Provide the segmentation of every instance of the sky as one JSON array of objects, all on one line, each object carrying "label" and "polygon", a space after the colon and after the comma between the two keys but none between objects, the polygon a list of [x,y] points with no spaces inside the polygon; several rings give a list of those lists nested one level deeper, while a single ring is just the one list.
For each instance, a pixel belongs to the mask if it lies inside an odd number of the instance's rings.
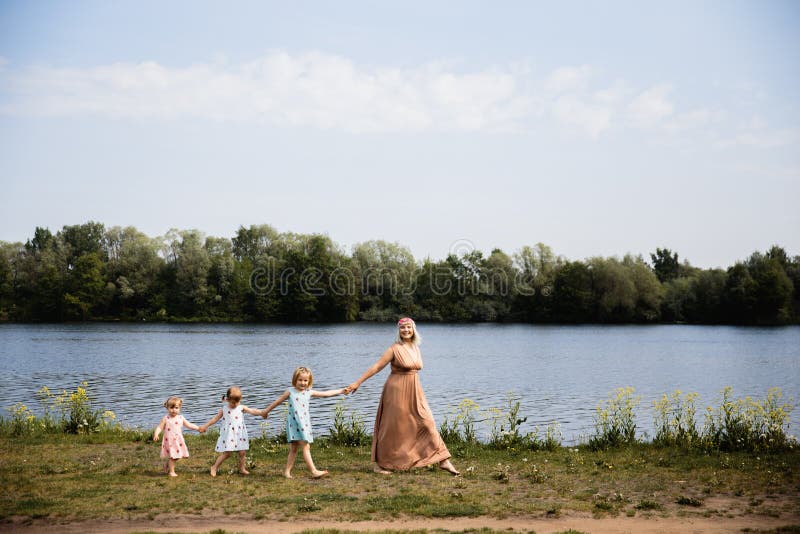
[{"label": "sky", "polygon": [[650,253],[665,246],[698,267],[725,267],[776,244],[800,256],[800,3],[792,1],[614,2],[473,1],[397,2],[11,1],[0,0],[0,241],[26,241],[38,225],[52,230],[93,220],[112,226],[132,226],[155,238],[172,229],[197,229],[211,236],[232,237],[241,225],[268,224],[283,232],[324,233],[348,252],[354,244],[378,238],[407,246],[417,259],[499,248],[510,254],[541,241],[569,260]]}]

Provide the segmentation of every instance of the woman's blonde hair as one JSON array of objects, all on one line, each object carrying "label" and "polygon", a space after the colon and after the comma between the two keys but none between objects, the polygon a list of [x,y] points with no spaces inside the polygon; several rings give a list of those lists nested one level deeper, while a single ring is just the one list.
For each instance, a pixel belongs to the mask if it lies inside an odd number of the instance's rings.
[{"label": "woman's blonde hair", "polygon": [[420,345],[422,341],[422,338],[417,329],[416,324],[410,317],[403,317],[398,321],[397,326],[398,329],[395,343],[403,344],[404,342],[400,335],[399,329],[402,324],[409,322],[412,324],[414,333],[410,341],[415,345]]},{"label": "woman's blonde hair", "polygon": [[301,367],[296,368],[293,374],[292,379],[292,386],[296,388],[298,378],[302,374],[308,374],[309,378],[309,383],[307,387],[310,388],[313,384],[313,375],[311,369],[306,367],[301,366]]},{"label": "woman's blonde hair", "polygon": [[233,386],[228,389],[226,393],[222,398],[223,401],[227,401],[231,402],[235,405],[238,405],[242,398],[242,393],[239,387]]},{"label": "woman's blonde hair", "polygon": [[176,396],[171,396],[167,398],[167,399],[163,404],[164,407],[168,409],[173,406],[177,404],[180,407],[182,407],[182,400],[180,397]]}]

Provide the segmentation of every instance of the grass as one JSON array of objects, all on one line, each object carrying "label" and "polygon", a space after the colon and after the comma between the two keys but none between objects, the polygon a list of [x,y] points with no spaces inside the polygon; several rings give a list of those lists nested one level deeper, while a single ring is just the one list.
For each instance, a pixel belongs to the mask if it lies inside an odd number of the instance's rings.
[{"label": "grass", "polygon": [[800,451],[771,454],[743,453],[709,453],[641,444],[595,452],[587,447],[532,451],[497,450],[478,445],[453,445],[453,460],[464,476],[455,479],[437,468],[425,468],[383,477],[371,473],[370,446],[346,447],[319,441],[312,446],[316,464],[331,471],[329,478],[309,480],[304,464],[298,460],[292,481],[280,476],[286,459],[286,447],[261,439],[252,440],[248,457],[249,477],[238,476],[232,459],[223,464],[218,477],[210,478],[208,468],[214,459],[214,436],[187,435],[191,457],[177,463],[178,478],[171,479],[161,472],[160,446],[139,433],[81,435],[55,434],[20,438],[0,437],[0,521],[15,518],[49,518],[55,520],[153,518],[166,513],[238,515],[258,519],[290,520],[297,518],[352,520],[480,516],[509,517],[552,517],[574,511],[601,516],[632,516],[640,514],[716,516],[759,514],[789,518],[800,506]]}]

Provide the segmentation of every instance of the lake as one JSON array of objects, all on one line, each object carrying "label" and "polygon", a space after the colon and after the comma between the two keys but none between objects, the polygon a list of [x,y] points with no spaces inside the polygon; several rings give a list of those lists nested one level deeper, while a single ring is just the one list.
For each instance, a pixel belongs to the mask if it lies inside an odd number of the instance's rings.
[{"label": "lake", "polygon": [[[642,397],[638,421],[640,430],[653,434],[652,400],[677,389],[699,393],[698,414],[708,405],[717,405],[722,387],[733,386],[734,395],[764,397],[769,387],[781,387],[785,397],[800,398],[800,326],[774,328],[668,325],[646,326],[555,326],[478,324],[460,325],[420,324],[424,365],[420,378],[438,424],[464,398],[477,402],[481,409],[504,408],[508,391],[521,397],[520,415],[529,417],[523,431],[558,420],[568,445],[591,433],[596,405],[617,387],[633,386]],[[293,369],[301,364],[313,368],[315,389],[342,388],[357,378],[394,341],[395,327],[389,324],[299,325],[205,325],[92,323],[60,325],[0,325],[0,397],[3,409],[20,400],[37,412],[36,391],[42,387],[72,390],[85,379],[96,408],[113,410],[125,426],[154,427],[165,412],[162,403],[171,394],[184,398],[183,416],[200,425],[214,414],[228,385],[240,385],[245,405],[265,407],[289,386]],[[370,431],[387,368],[346,399],[346,408],[362,415]],[[312,418],[317,436],[327,432],[338,397],[313,400]],[[260,419],[248,419],[251,436],[259,434]],[[280,426],[280,409],[270,417],[272,433]],[[793,412],[790,433],[797,433],[798,414]],[[478,426],[482,437],[488,433],[488,422]]]}]

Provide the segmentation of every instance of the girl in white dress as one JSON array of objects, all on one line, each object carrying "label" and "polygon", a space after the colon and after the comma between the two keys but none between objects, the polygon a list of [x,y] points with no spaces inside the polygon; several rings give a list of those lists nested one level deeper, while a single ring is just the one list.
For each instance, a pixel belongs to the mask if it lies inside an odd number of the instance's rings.
[{"label": "girl in white dress", "polygon": [[247,428],[244,421],[243,414],[260,415],[260,411],[248,407],[241,404],[242,394],[240,388],[234,386],[228,389],[226,393],[222,398],[222,402],[227,402],[227,406],[222,409],[204,425],[200,426],[200,432],[205,432],[207,428],[222,419],[219,437],[215,449],[220,455],[210,469],[210,473],[212,477],[216,476],[219,467],[234,451],[238,452],[239,474],[250,475],[245,466],[246,452],[249,448],[249,441],[247,433]]}]

